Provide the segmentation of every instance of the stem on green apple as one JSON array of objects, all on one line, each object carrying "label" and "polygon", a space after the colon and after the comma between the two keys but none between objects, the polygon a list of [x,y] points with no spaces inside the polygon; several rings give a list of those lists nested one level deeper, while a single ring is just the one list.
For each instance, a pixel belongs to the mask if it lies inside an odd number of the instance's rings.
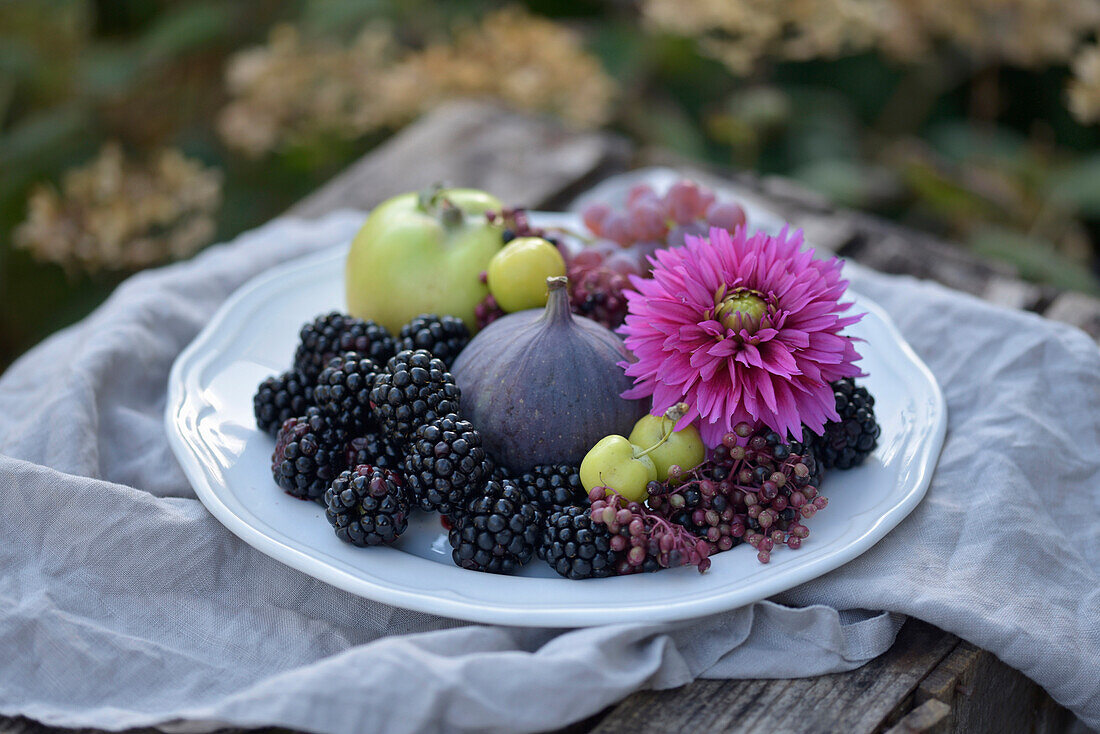
[{"label": "stem on green apple", "polygon": [[634,458],[640,458],[647,455],[661,446],[668,441],[671,436],[675,431],[675,427],[679,420],[683,418],[690,406],[685,403],[681,402],[673,405],[663,415],[663,421],[664,434],[656,443],[641,452],[634,455]]}]

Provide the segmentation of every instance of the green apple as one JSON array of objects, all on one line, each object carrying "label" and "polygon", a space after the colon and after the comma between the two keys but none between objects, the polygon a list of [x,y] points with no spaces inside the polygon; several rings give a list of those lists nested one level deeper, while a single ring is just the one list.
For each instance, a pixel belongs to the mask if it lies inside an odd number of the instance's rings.
[{"label": "green apple", "polygon": [[[698,430],[693,424],[679,431],[671,430],[676,423],[669,418],[662,416],[646,415],[636,423],[627,440],[634,445],[645,447],[656,446],[647,453],[656,466],[659,481],[667,481],[670,466],[677,465],[686,472],[694,468],[705,460],[706,450]],[[661,440],[668,434],[667,440]]]},{"label": "green apple", "polygon": [[391,198],[374,209],[353,241],[345,270],[346,298],[349,312],[356,317],[374,320],[396,334],[404,324],[421,313],[449,314],[461,318],[472,331],[476,328],[475,307],[489,292],[480,279],[490,260],[502,247],[503,225],[489,222],[484,213],[502,208],[502,202],[486,192],[470,189],[435,189],[421,193],[408,193]]},{"label": "green apple", "polygon": [[647,484],[658,478],[657,469],[652,459],[625,437],[618,435],[611,435],[603,438],[590,449],[582,461],[579,472],[581,481],[586,491],[590,492],[595,487],[606,487],[629,501],[643,502],[648,495]]},{"label": "green apple", "polygon": [[564,276],[566,272],[565,262],[557,247],[541,237],[520,237],[512,240],[492,257],[487,268],[487,284],[490,292],[502,310],[509,313],[528,309],[544,307],[548,298],[547,279],[551,277]]}]

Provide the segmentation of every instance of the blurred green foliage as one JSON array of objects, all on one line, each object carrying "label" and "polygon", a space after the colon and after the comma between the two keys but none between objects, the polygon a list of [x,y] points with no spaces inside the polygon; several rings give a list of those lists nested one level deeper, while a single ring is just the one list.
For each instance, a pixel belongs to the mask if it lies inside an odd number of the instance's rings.
[{"label": "blurred green foliage", "polygon": [[[1067,288],[1099,293],[1095,255],[1100,236],[1100,158],[1098,130],[1075,123],[1066,108],[1067,69],[1061,65],[1032,70],[961,60],[949,51],[902,63],[870,51],[806,61],[764,60],[749,74],[737,75],[700,51],[697,41],[663,32],[641,21],[638,4],[627,2],[528,0],[527,9],[576,29],[618,86],[611,126],[645,146],[658,146],[711,162],[790,176],[845,205],[864,208],[960,241],[983,255],[1013,262],[1026,277]],[[354,139],[322,139],[251,159],[228,148],[216,133],[216,117],[228,100],[224,72],[233,53],[265,43],[275,24],[292,22],[303,36],[349,43],[365,24],[385,19],[402,47],[421,48],[459,22],[471,22],[504,4],[488,0],[458,3],[419,0],[0,0],[0,369],[37,340],[89,312],[126,273],[69,274],[12,246],[12,231],[27,216],[27,199],[36,182],[60,182],[63,172],[91,160],[107,140],[119,140],[134,156],[172,146],[224,173],[223,203],[218,214],[217,239],[224,239],[273,217],[386,137],[386,129]]]}]

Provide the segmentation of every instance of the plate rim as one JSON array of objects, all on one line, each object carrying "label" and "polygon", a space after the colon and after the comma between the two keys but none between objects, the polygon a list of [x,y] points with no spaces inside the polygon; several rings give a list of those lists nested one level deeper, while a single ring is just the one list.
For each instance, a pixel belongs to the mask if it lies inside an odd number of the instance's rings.
[{"label": "plate rim", "polygon": [[186,390],[188,373],[194,378],[198,357],[244,301],[292,273],[344,256],[349,243],[345,241],[271,268],[249,279],[230,295],[194,339],[179,353],[170,370],[164,416],[165,428],[174,455],[203,505],[221,524],[246,543],[279,562],[345,591],[380,602],[416,611],[476,622],[520,626],[579,627],[603,624],[613,606],[616,621],[623,621],[623,613],[639,615],[638,621],[665,622],[695,618],[743,606],[798,586],[844,565],[872,548],[914,510],[927,492],[946,435],[947,407],[943,392],[933,374],[900,333],[890,316],[877,304],[853,288],[860,309],[872,312],[891,336],[902,357],[924,377],[931,391],[933,426],[908,462],[909,476],[915,472],[910,490],[849,543],[749,585],[757,590],[747,596],[735,587],[702,599],[668,603],[644,602],[635,606],[610,601],[604,609],[578,604],[566,608],[534,609],[521,603],[487,603],[450,596],[444,597],[383,584],[349,572],[267,534],[234,512],[222,499],[196,452],[202,449],[183,430],[183,414],[189,407],[202,408]]}]

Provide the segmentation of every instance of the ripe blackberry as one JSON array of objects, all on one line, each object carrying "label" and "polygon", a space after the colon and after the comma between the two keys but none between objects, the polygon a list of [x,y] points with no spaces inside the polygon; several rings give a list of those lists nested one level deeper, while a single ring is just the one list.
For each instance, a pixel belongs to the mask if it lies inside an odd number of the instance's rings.
[{"label": "ripe blackberry", "polygon": [[333,423],[354,434],[362,434],[375,426],[370,402],[370,396],[376,374],[381,370],[374,361],[355,352],[348,352],[331,359],[317,379],[314,395],[317,404]]},{"label": "ripe blackberry", "polygon": [[542,515],[535,502],[528,499],[519,487],[506,479],[502,482],[490,482],[485,485],[483,494],[471,498],[458,518],[452,518],[452,527],[448,535],[453,561],[462,568],[493,573],[512,573],[530,560],[541,538]]},{"label": "ripe blackberry", "polygon": [[336,312],[332,312],[304,325],[300,331],[300,342],[294,358],[294,365],[309,381],[314,382],[332,358],[346,352],[356,352],[380,365],[385,363],[396,352],[394,339],[384,327],[372,321],[366,321]]},{"label": "ripe blackberry", "polygon": [[282,424],[276,437],[276,446],[272,458],[272,470],[275,481],[287,493],[300,499],[319,500],[343,465],[343,447],[347,436],[333,427],[319,409],[311,406],[304,416],[290,418]]},{"label": "ripe blackberry", "polygon": [[392,542],[405,531],[411,507],[400,475],[395,472],[368,465],[360,465],[354,469],[343,471],[332,483],[324,494],[326,517],[341,540],[359,546],[371,546]]},{"label": "ripe blackberry", "polygon": [[433,356],[439,359],[449,368],[470,339],[470,332],[462,320],[450,315],[438,316],[434,314],[423,314],[413,319],[401,329],[397,342],[397,350],[412,350],[421,349],[429,351]]},{"label": "ripe blackberry", "polygon": [[403,452],[381,432],[373,431],[352,439],[347,445],[345,466],[356,467],[363,464],[368,464],[378,468],[399,471],[403,471],[405,456]]},{"label": "ripe blackberry", "polygon": [[535,500],[545,515],[574,505],[583,506],[588,504],[587,495],[580,480],[578,468],[567,464],[537,466],[514,480],[530,499]]},{"label": "ripe blackberry", "polygon": [[458,413],[460,391],[443,363],[424,350],[403,350],[389,360],[384,370],[378,373],[370,397],[375,417],[392,439],[404,445],[410,442],[419,427],[449,413]]},{"label": "ripe blackberry", "polygon": [[550,515],[545,527],[543,540],[538,554],[559,574],[568,579],[600,578],[613,575],[620,560],[620,554],[612,548],[612,536],[606,525],[593,523],[589,508],[577,506],[569,506]]},{"label": "ripe blackberry", "polygon": [[847,469],[860,465],[875,448],[881,431],[874,414],[874,399],[864,387],[856,385],[852,378],[845,378],[832,383],[836,408],[841,420],[826,423],[824,435],[814,438],[815,450],[824,469]]},{"label": "ripe blackberry", "polygon": [[467,498],[482,487],[490,475],[480,433],[471,424],[452,413],[420,426],[406,456],[404,468],[411,494],[422,509],[452,516],[461,511]]},{"label": "ripe blackberry", "polygon": [[280,375],[268,377],[259,386],[253,398],[254,413],[258,427],[265,432],[274,436],[282,424],[289,418],[306,414],[306,409],[314,405],[313,389],[308,380],[296,370],[290,370]]}]

